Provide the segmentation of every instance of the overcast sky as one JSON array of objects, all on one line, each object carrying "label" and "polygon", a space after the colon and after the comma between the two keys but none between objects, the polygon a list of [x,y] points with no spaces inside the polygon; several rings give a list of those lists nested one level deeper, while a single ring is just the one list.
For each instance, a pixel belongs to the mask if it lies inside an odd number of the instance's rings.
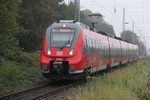
[{"label": "overcast sky", "polygon": [[[135,34],[136,32],[139,37],[140,33],[139,29],[140,31],[141,29],[143,37],[144,35],[145,34],[147,45],[150,49],[150,45],[147,44],[150,44],[150,0],[80,0],[81,10],[85,9],[89,9],[94,12],[98,12],[102,14],[104,16],[104,20],[110,24],[113,25],[116,35],[119,36],[122,31],[122,23],[123,9],[124,6],[125,10],[125,20],[130,24],[125,24],[126,30],[132,30],[132,21],[134,21],[134,28]],[[70,0],[66,0],[65,1],[67,4]],[[71,0],[71,1],[75,1],[73,0]],[[116,13],[115,11],[116,8]]]}]

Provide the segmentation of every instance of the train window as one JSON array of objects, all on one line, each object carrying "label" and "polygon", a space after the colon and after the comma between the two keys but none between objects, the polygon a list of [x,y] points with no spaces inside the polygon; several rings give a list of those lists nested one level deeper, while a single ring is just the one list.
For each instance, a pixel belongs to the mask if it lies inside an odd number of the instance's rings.
[{"label": "train window", "polygon": [[92,39],[92,43],[93,49],[93,55],[95,52],[95,42],[94,44],[95,41],[96,40]]},{"label": "train window", "polygon": [[112,48],[114,45],[112,41],[112,43]]},{"label": "train window", "polygon": [[101,48],[101,54],[104,60],[104,53],[105,49],[104,51],[104,46],[105,45],[101,46],[100,50]]},{"label": "train window", "polygon": [[99,54],[99,50],[100,46],[99,40],[97,40],[97,54]]},{"label": "train window", "polygon": [[98,41],[96,39],[96,54],[98,54]]},{"label": "train window", "polygon": [[91,39],[91,52],[93,55],[93,39]]},{"label": "train window", "polygon": [[96,51],[97,55],[99,51],[99,42],[100,41],[96,40]]},{"label": "train window", "polygon": [[88,42],[86,37],[85,39],[84,44],[86,46],[88,46]]},{"label": "train window", "polygon": [[99,44],[101,45],[101,40],[99,40]]},{"label": "train window", "polygon": [[87,38],[85,38],[84,41],[84,54],[87,55],[88,53],[88,49],[87,42]]},{"label": "train window", "polygon": [[108,59],[109,55],[109,50],[107,46],[106,48],[106,59]]},{"label": "train window", "polygon": [[94,39],[93,43],[94,41],[94,54],[96,54],[96,40]]},{"label": "train window", "polygon": [[90,54],[90,39],[88,37],[88,54]]},{"label": "train window", "polygon": [[90,52],[90,42],[89,38],[87,38],[88,48],[88,55]]},{"label": "train window", "polygon": [[95,46],[95,54],[97,54],[97,40],[94,40]]},{"label": "train window", "polygon": [[100,46],[100,41],[98,41],[98,53],[100,52],[101,44]]},{"label": "train window", "polygon": [[106,59],[106,50],[104,45],[103,53],[103,55],[104,53],[103,58]]},{"label": "train window", "polygon": [[99,47],[99,54],[101,51],[101,40],[98,41]]},{"label": "train window", "polygon": [[87,46],[88,44],[87,49],[87,54],[89,54],[89,38],[87,38]]},{"label": "train window", "polygon": [[100,43],[98,39],[98,55],[100,51]]},{"label": "train window", "polygon": [[75,29],[66,29],[56,28],[58,29],[55,28],[51,30],[51,46],[56,47],[62,47],[65,43],[66,45],[66,47],[70,47],[71,43],[72,43],[73,37],[75,33]]},{"label": "train window", "polygon": [[92,39],[90,39],[91,47],[91,55],[93,51]]},{"label": "train window", "polygon": [[89,54],[91,54],[92,50],[92,45],[90,37],[89,39]]},{"label": "train window", "polygon": [[94,40],[94,54],[96,54],[96,40]]},{"label": "train window", "polygon": [[93,52],[93,40],[91,38],[91,55]]},{"label": "train window", "polygon": [[92,39],[90,39],[90,54],[92,54]]}]

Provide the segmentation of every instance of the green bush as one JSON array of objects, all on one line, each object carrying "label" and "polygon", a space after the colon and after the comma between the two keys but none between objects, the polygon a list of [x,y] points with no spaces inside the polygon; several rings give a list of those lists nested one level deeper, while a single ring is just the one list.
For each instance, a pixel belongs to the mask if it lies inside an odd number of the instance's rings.
[{"label": "green bush", "polygon": [[4,64],[4,58],[0,56],[0,66]]},{"label": "green bush", "polygon": [[22,63],[18,63],[13,61],[7,60],[5,58],[5,60],[1,66],[0,64],[0,94],[8,93],[14,91],[18,89],[21,89],[37,82],[40,81],[44,80],[44,78],[41,73],[40,68],[41,67],[29,67],[28,64]]}]

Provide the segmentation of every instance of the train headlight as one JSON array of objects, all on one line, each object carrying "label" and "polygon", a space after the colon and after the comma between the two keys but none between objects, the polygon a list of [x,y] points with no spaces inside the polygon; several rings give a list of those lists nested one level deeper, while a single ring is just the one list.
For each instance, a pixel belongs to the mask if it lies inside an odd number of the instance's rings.
[{"label": "train headlight", "polygon": [[74,51],[74,49],[70,49],[69,56],[73,55]]},{"label": "train headlight", "polygon": [[48,49],[45,51],[47,51],[47,55],[51,55],[51,51],[50,48],[46,48]]}]

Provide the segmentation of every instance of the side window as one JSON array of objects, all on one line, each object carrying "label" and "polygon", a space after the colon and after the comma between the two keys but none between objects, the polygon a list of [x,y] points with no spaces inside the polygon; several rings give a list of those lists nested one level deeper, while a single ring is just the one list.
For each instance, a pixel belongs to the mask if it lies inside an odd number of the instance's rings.
[{"label": "side window", "polygon": [[93,39],[91,39],[92,49],[92,55],[94,51],[94,44],[93,46],[94,42],[93,44]]},{"label": "side window", "polygon": [[102,48],[101,47],[101,40],[99,40],[99,53],[100,53]]},{"label": "side window", "polygon": [[96,54],[96,43],[97,43],[95,39],[94,40],[94,54]]},{"label": "side window", "polygon": [[97,54],[99,54],[99,40],[97,40]]},{"label": "side window", "polygon": [[96,54],[96,41],[95,38],[93,42],[95,43],[93,43],[94,45],[94,54]]},{"label": "side window", "polygon": [[88,54],[88,50],[89,52],[88,47],[88,38],[85,38],[85,42],[84,46],[86,51],[84,52],[87,54]]},{"label": "side window", "polygon": [[89,39],[89,52],[91,55],[92,51],[92,42],[90,37]]},{"label": "side window", "polygon": [[85,40],[84,45],[87,46],[88,46],[88,41],[86,37]]},{"label": "side window", "polygon": [[99,51],[98,47],[99,49],[99,44],[97,39],[96,42],[96,54],[98,54],[98,49]]},{"label": "side window", "polygon": [[90,50],[89,43],[89,38],[87,38],[87,46],[88,50],[87,53],[89,56],[89,48]]}]

